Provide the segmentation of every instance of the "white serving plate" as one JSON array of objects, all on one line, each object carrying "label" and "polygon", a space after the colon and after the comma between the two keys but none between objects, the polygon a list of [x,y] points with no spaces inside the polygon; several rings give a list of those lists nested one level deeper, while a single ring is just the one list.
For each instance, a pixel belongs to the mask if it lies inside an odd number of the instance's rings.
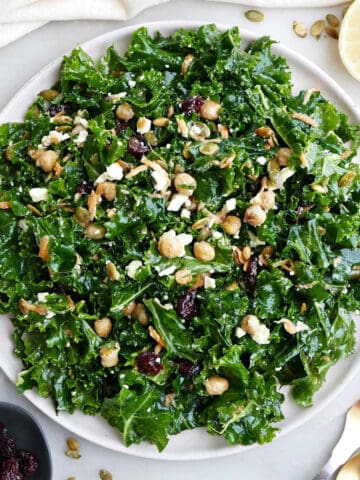
[{"label": "white serving plate", "polygon": [[[123,445],[120,435],[100,417],[86,416],[78,411],[71,415],[63,412],[57,415],[52,400],[39,397],[36,391],[27,391],[24,396],[50,418],[77,435],[104,447],[128,454],[142,457],[166,460],[189,460],[219,457],[241,452],[257,446],[228,446],[222,438],[208,435],[202,428],[188,431],[172,437],[165,451],[159,454],[154,446],[145,443],[127,448]],[[314,406],[308,409],[297,406],[285,389],[281,390],[287,395],[283,408],[285,418],[279,425],[282,436],[301,425],[325,407],[360,370],[360,332],[358,332],[358,346],[355,353],[351,358],[341,361],[330,371],[326,384],[315,396]],[[279,45],[273,47],[273,51],[286,57],[293,73],[294,91],[316,87],[342,110],[347,113],[353,122],[360,123],[360,115],[352,101],[336,82],[310,61],[286,47]],[[51,86],[58,78],[62,58],[58,58],[33,77],[13,98],[0,114],[0,123],[11,121],[21,121],[26,111],[38,92]],[[12,382],[16,384],[17,374],[22,369],[21,362],[13,355],[12,324],[8,317],[0,314],[0,336],[1,340],[0,357],[0,366]],[[94,58],[100,58],[107,46],[114,44],[121,52],[126,49],[132,33],[138,26],[132,26],[107,33],[83,44],[83,48]],[[157,22],[146,25],[150,32],[160,31],[167,36],[180,28],[195,28],[203,23],[197,22],[173,21],[171,22]],[[257,37],[244,29],[241,33],[245,44]],[[223,30],[228,26],[218,25]]]}]

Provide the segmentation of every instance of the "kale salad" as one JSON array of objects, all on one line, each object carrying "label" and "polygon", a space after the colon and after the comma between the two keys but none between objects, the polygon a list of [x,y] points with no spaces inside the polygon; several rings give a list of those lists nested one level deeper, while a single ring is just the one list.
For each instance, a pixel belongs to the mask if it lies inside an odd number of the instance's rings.
[{"label": "kale salad", "polygon": [[179,30],[168,38],[158,33],[152,38],[144,26],[135,32],[124,56],[111,46],[96,64],[80,47],[64,58],[59,81],[49,89],[40,92],[22,122],[0,125],[0,227],[1,249],[0,274],[0,310],[11,314],[14,325],[15,353],[24,363],[17,382],[18,392],[36,388],[40,396],[51,397],[58,412],[79,409],[89,415],[100,415],[119,431],[126,446],[147,440],[163,451],[171,435],[203,425],[211,435],[222,435],[229,445],[271,442],[283,417],[284,386],[288,386],[296,403],[308,408],[331,366],[353,352],[355,344],[353,316],[360,304],[360,265],[359,230],[360,172],[355,160],[360,134],[359,126],[350,124],[347,117],[313,88],[293,95],[290,70],[285,59],[272,53],[272,40],[263,36],[242,49],[238,27],[222,32],[212,24],[193,30]]}]

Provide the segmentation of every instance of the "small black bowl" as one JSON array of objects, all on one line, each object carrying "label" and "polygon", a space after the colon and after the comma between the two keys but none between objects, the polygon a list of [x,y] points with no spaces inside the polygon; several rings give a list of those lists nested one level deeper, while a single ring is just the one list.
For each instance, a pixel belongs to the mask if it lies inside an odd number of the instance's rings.
[{"label": "small black bowl", "polygon": [[30,451],[37,458],[39,466],[38,470],[28,478],[32,480],[51,480],[52,474],[52,467],[49,447],[43,431],[33,416],[24,409],[16,405],[4,402],[0,402],[0,420],[6,427],[10,435],[14,438],[17,449],[22,449]]}]

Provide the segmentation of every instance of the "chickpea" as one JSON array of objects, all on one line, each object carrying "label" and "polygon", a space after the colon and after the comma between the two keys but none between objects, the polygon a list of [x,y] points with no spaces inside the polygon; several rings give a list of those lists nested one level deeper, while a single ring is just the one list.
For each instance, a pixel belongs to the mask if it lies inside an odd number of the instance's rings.
[{"label": "chickpea", "polygon": [[260,322],[257,316],[249,314],[249,315],[244,316],[242,320],[240,325],[243,330],[247,333],[251,335],[255,335],[258,330],[260,326]]},{"label": "chickpea", "polygon": [[58,159],[58,153],[53,150],[42,150],[40,154],[37,163],[43,171],[47,172],[48,173],[52,171],[53,170]]},{"label": "chickpea", "polygon": [[222,224],[222,226],[225,232],[230,235],[236,235],[238,234],[241,227],[241,221],[239,217],[231,215],[230,215],[225,218],[225,219]]},{"label": "chickpea", "polygon": [[94,329],[98,336],[103,338],[107,337],[110,333],[112,329],[112,323],[109,317],[103,317],[99,319],[97,319],[94,323]]},{"label": "chickpea", "polygon": [[229,386],[229,384],[228,380],[224,377],[223,377],[215,375],[210,377],[205,381],[205,386],[206,390],[209,395],[215,395],[219,396],[223,394],[224,392],[228,390]]},{"label": "chickpea", "polygon": [[269,191],[265,191],[261,192],[260,197],[260,207],[264,210],[268,210],[274,208],[275,204],[275,193],[271,190],[267,190]]},{"label": "chickpea", "polygon": [[149,317],[143,304],[139,303],[140,304],[136,304],[131,314],[132,318],[137,318],[141,325],[146,326],[148,325],[149,321]]},{"label": "chickpea", "polygon": [[193,252],[194,250],[194,255],[198,260],[206,262],[209,261],[213,260],[215,257],[215,250],[213,246],[209,243],[205,241],[201,241],[199,242],[195,242],[194,245]]},{"label": "chickpea", "polygon": [[126,103],[117,106],[115,113],[116,115],[120,120],[128,121],[132,119],[135,115],[135,113],[133,109],[130,104]]},{"label": "chickpea", "polygon": [[163,234],[160,238],[158,242],[158,247],[159,253],[163,256],[167,258],[173,258],[180,257],[183,251],[183,247],[180,243],[176,241],[176,238],[169,238]]},{"label": "chickpea", "polygon": [[175,176],[174,181],[174,186],[177,192],[183,195],[190,196],[192,195],[197,186],[197,183],[195,179],[190,175],[186,173],[180,173]]},{"label": "chickpea", "polygon": [[192,280],[192,274],[190,270],[186,269],[181,269],[183,270],[178,270],[175,274],[175,281],[180,285],[185,285],[191,282]]},{"label": "chickpea", "polygon": [[102,190],[102,194],[107,201],[113,201],[116,197],[116,184],[112,182],[104,182],[103,185]]},{"label": "chickpea", "polygon": [[216,120],[218,119],[220,110],[222,106],[213,100],[205,100],[203,104],[200,109],[200,115],[204,118],[211,121]]},{"label": "chickpea", "polygon": [[257,226],[262,224],[265,222],[266,218],[266,213],[261,206],[257,205],[252,205],[246,209],[244,218],[244,222],[248,224],[253,226]]},{"label": "chickpea", "polygon": [[291,149],[286,147],[283,147],[279,149],[277,155],[277,160],[280,166],[284,167],[288,166],[288,163],[289,157],[292,153],[292,151]]},{"label": "chickpea", "polygon": [[100,351],[101,365],[106,368],[110,368],[116,366],[119,361],[118,354],[120,350],[120,346],[118,344],[116,347],[110,348],[104,347],[100,349]]},{"label": "chickpea", "polygon": [[106,231],[104,227],[100,225],[100,226],[90,222],[84,230],[84,235],[89,238],[95,240],[99,240],[103,238],[104,238]]}]

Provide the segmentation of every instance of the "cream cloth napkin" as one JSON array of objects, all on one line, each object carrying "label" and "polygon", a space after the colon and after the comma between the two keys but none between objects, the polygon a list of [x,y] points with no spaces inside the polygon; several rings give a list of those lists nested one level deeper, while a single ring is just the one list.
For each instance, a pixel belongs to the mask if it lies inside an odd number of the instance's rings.
[{"label": "cream cloth napkin", "polygon": [[141,10],[153,5],[163,3],[169,0],[0,0],[0,47],[1,47],[12,41],[52,20],[69,20],[80,19],[103,20],[125,20],[133,17],[138,14]]},{"label": "cream cloth napkin", "polygon": [[[167,2],[169,0],[0,0],[0,47],[5,45],[50,21],[57,20],[91,19],[96,20],[125,20],[135,16],[142,10],[153,5]],[[257,6],[280,7],[305,7],[326,6],[344,3],[348,0],[214,0],[226,2]]]}]

